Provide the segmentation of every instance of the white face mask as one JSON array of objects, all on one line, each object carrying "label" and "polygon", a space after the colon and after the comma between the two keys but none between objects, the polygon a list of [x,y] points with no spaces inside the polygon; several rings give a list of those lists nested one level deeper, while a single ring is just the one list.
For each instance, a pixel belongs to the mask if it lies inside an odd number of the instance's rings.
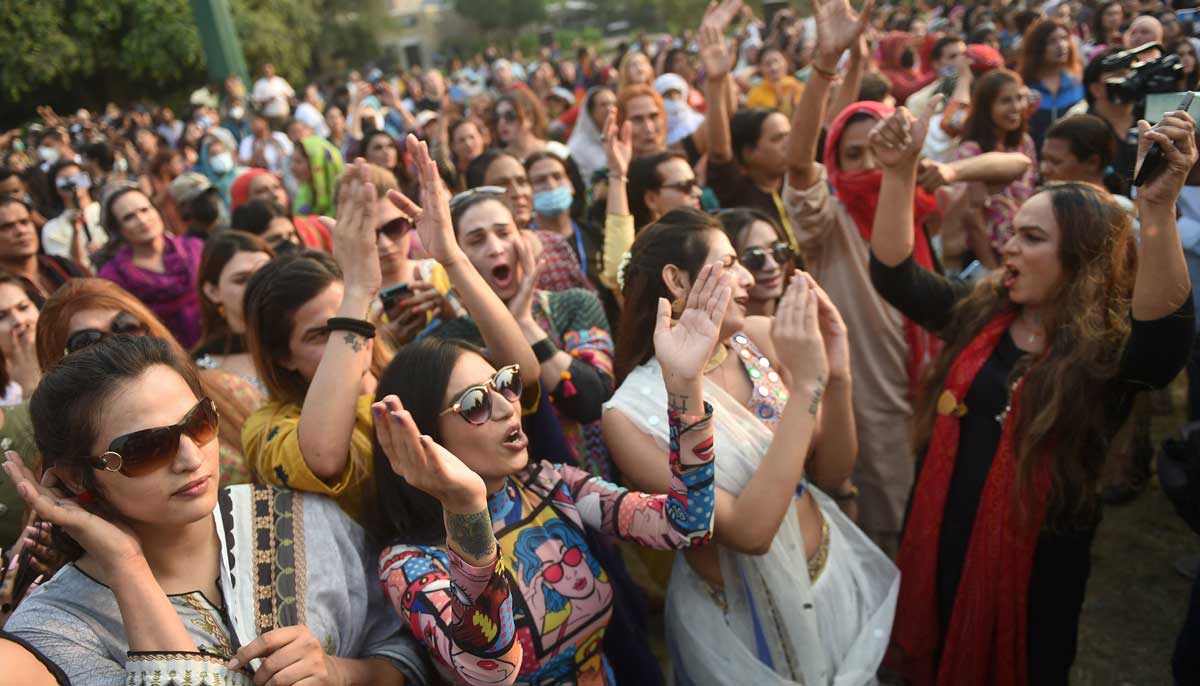
[{"label": "white face mask", "polygon": [[124,158],[118,158],[114,163],[114,170],[118,172],[123,174],[128,171],[128,161]]},{"label": "white face mask", "polygon": [[39,146],[38,151],[39,157],[45,162],[52,165],[58,161],[60,157],[59,151],[55,148],[47,146]]},{"label": "white face mask", "polygon": [[229,112],[230,117],[235,120],[241,120],[245,113],[245,109],[240,106],[235,106],[230,109]]},{"label": "white face mask", "polygon": [[231,152],[224,152],[215,156],[210,159],[210,166],[215,173],[222,175],[228,173],[234,169],[234,161]]}]

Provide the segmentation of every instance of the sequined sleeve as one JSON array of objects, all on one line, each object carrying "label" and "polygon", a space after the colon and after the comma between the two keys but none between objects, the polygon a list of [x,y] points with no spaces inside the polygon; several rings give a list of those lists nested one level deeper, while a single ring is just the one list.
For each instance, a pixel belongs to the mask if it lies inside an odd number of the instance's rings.
[{"label": "sequined sleeve", "polygon": [[650,494],[628,490],[569,465],[556,466],[574,500],[585,524],[647,547],[662,549],[676,549],[705,545],[711,538],[714,516],[714,463],[712,417],[712,407],[705,402],[705,416],[687,416],[668,410],[670,426],[669,461],[672,474],[669,491],[665,494]]},{"label": "sequined sleeve", "polygon": [[521,665],[522,646],[515,638],[515,628],[510,589],[501,558],[488,567],[476,567],[468,564],[454,552],[428,546],[396,545],[382,551],[379,563],[379,575],[388,599],[415,636],[422,641],[441,665],[454,671],[458,682],[473,684],[513,684]]}]

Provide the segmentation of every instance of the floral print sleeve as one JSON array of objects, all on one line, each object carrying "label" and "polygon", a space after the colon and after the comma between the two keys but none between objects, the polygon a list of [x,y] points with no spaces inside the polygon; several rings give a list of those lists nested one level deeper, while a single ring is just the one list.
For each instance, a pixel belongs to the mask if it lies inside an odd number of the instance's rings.
[{"label": "floral print sleeve", "polygon": [[669,460],[672,474],[669,493],[658,495],[631,491],[569,465],[556,466],[572,496],[584,524],[651,548],[674,549],[705,545],[711,538],[714,515],[714,464],[712,418],[712,407],[705,402],[705,415],[689,416],[669,410],[670,433]]},{"label": "floral print sleeve", "polygon": [[380,580],[391,603],[418,639],[425,643],[433,656],[456,674],[460,682],[470,684],[513,684],[522,662],[522,646],[515,638],[514,617],[509,585],[501,556],[489,567],[476,567],[468,564],[453,552],[430,546],[396,545],[382,551],[379,566]]}]

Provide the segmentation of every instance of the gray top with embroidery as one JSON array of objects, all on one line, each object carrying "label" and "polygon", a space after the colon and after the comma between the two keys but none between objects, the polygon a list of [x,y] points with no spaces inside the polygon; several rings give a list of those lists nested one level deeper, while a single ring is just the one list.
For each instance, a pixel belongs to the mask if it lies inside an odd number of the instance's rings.
[{"label": "gray top with embroidery", "polygon": [[[251,684],[250,671],[230,672],[223,666],[242,644],[237,635],[254,636],[281,626],[305,624],[330,655],[349,658],[382,658],[400,668],[409,684],[428,685],[430,671],[424,649],[403,626],[384,598],[374,575],[375,557],[369,550],[365,532],[329,498],[261,486],[242,485],[223,488],[214,517],[222,529],[222,577],[220,585],[228,606],[221,607],[198,591],[169,597],[200,652],[184,654],[130,653],[117,602],[111,590],[70,563],[20,605],[4,629],[28,641],[68,675],[73,686],[168,683],[174,675],[180,683]],[[234,631],[235,617],[242,617],[243,632]]]}]

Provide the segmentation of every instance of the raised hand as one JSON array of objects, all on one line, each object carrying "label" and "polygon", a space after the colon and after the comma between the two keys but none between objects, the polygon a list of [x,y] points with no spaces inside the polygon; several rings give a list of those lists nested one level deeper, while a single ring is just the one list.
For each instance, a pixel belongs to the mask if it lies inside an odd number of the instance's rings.
[{"label": "raised hand", "polygon": [[346,176],[340,187],[336,205],[338,212],[337,220],[326,217],[319,218],[332,235],[334,258],[344,275],[346,291],[371,298],[375,296],[382,282],[381,272],[376,245],[376,229],[378,225],[378,211],[375,187],[369,181],[367,162],[359,157],[346,171]]},{"label": "raised hand", "polygon": [[15,451],[7,451],[3,467],[27,506],[34,511],[39,520],[61,527],[78,543],[103,571],[109,580],[134,565],[145,565],[145,559],[139,542],[128,529],[109,521],[86,510],[73,498],[68,495],[53,469],[47,470],[40,485]]},{"label": "raised hand", "polygon": [[772,341],[783,365],[790,372],[794,387],[815,384],[821,387],[828,382],[830,370],[820,323],[820,305],[817,293],[803,273],[796,271],[790,280],[789,286],[780,300],[771,328]]},{"label": "raised hand", "polygon": [[420,204],[415,203],[398,191],[389,191],[388,197],[400,210],[413,219],[421,244],[430,256],[447,268],[463,256],[454,233],[446,188],[438,173],[436,164],[431,157],[426,143],[409,134],[406,140],[406,148],[412,155],[420,186]]},{"label": "raised hand", "polygon": [[532,239],[519,232],[514,239],[514,247],[519,268],[518,275],[521,280],[517,291],[508,304],[509,310],[518,323],[532,321],[532,303],[535,295],[538,279],[541,273],[544,263],[535,247],[531,245]]},{"label": "raised hand", "polygon": [[723,34],[723,30],[711,22],[706,20],[699,28],[697,39],[700,59],[707,79],[715,81],[724,78],[731,70],[735,61],[735,55],[728,45]]},{"label": "raised hand", "polygon": [[828,295],[811,274],[801,271],[810,288],[816,294],[818,307],[818,323],[825,350],[829,380],[845,380],[850,378],[851,374],[850,356],[848,346],[847,328],[840,313]]},{"label": "raised hand", "polygon": [[715,3],[711,3],[706,11],[702,24],[708,24],[718,29],[722,33],[732,22],[737,15],[745,9],[743,0],[723,0],[719,4]]},{"label": "raised hand", "polygon": [[604,128],[604,138],[608,169],[610,173],[614,173],[620,176],[626,176],[632,157],[632,122],[625,122],[618,130],[617,121],[617,110],[616,106],[610,106],[606,116]]},{"label": "raised hand", "polygon": [[684,311],[677,321],[672,323],[670,302],[660,297],[654,339],[656,357],[662,368],[665,379],[697,380],[702,377],[704,367],[720,338],[721,326],[732,295],[732,275],[726,272],[719,261],[703,266],[688,294]]},{"label": "raised hand", "polygon": [[875,0],[866,0],[860,13],[855,13],[848,0],[813,0],[813,8],[816,22],[817,42],[817,53],[828,60],[837,60],[858,38],[868,26],[873,6]]},{"label": "raised hand", "polygon": [[376,435],[393,471],[415,487],[438,499],[448,513],[471,514],[486,509],[486,487],[481,477],[455,456],[426,435],[420,435],[414,420],[395,395],[388,395],[383,400],[372,405]]},{"label": "raised hand", "polygon": [[897,108],[893,113],[878,123],[870,133],[869,141],[874,158],[885,168],[910,168],[916,164],[923,146],[929,123],[941,100],[939,95],[934,97],[919,120],[905,107]]},{"label": "raised hand", "polygon": [[1163,207],[1173,207],[1198,156],[1195,138],[1195,121],[1187,111],[1172,111],[1166,113],[1157,125],[1152,127],[1144,120],[1138,122],[1139,135],[1138,146],[1138,171],[1152,145],[1157,145],[1165,155],[1166,165],[1162,172],[1139,188],[1137,198],[1140,204]]}]

